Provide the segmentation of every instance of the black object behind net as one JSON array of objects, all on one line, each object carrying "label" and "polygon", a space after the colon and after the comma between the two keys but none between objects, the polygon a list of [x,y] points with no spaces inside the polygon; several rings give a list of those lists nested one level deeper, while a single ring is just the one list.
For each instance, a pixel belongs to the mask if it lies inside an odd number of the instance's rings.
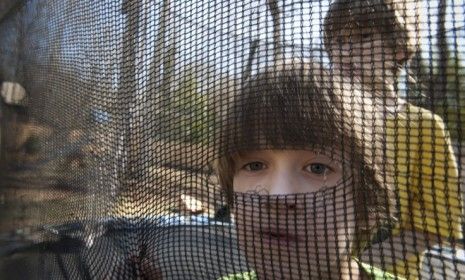
[{"label": "black object behind net", "polygon": [[462,147],[465,116],[465,4],[461,1],[380,0],[256,1],[138,1],[4,0],[0,4],[0,279],[191,279],[195,280],[310,279],[465,279],[465,255],[463,235]]}]

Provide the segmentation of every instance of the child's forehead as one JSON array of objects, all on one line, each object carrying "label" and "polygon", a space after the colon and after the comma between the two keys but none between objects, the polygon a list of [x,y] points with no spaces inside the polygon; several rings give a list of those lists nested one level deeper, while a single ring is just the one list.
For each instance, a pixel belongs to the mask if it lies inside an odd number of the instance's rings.
[{"label": "child's forehead", "polygon": [[279,148],[269,149],[271,148],[263,149],[243,150],[235,152],[232,156],[238,159],[253,157],[266,156],[291,156],[295,158],[307,158],[305,159],[317,158],[320,156],[328,157],[334,160],[343,160],[344,156],[340,149],[334,148]]},{"label": "child's forehead", "polygon": [[390,17],[390,15],[384,12],[378,11],[378,9],[374,9],[365,7],[352,6],[350,3],[348,6],[342,6],[335,8],[329,12],[326,18],[329,28],[335,33],[342,31],[350,30],[353,32],[361,28],[382,28],[382,23],[386,17]]},{"label": "child's forehead", "polygon": [[340,24],[339,28],[335,28],[333,29],[337,35],[346,37],[355,36],[368,33],[376,33],[376,32],[381,29],[373,22],[369,21],[363,21],[352,18],[352,19],[344,24]]},{"label": "child's forehead", "polygon": [[369,31],[374,32],[386,30],[390,30],[396,23],[396,18],[394,10],[382,3],[367,5],[365,3],[358,1],[353,2],[345,1],[343,3],[331,10],[327,16],[329,25],[329,30],[332,30],[333,35],[344,36],[353,35]]}]

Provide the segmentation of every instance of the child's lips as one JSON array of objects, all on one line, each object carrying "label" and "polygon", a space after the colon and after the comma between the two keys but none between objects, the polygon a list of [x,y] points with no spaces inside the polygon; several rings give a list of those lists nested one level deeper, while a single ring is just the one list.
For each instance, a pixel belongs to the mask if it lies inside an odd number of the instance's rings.
[{"label": "child's lips", "polygon": [[340,65],[342,71],[346,73],[356,75],[361,73],[360,68],[355,65],[356,64],[348,63],[344,63]]},{"label": "child's lips", "polygon": [[260,231],[260,235],[264,244],[271,243],[278,243],[281,245],[295,245],[303,239],[300,236],[290,233],[285,230],[275,230],[272,229],[268,230],[264,230]]}]

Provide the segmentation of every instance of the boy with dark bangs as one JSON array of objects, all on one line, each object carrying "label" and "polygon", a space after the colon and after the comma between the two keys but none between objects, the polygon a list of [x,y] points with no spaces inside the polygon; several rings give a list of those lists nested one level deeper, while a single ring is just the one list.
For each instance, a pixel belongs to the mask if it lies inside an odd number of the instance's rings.
[{"label": "boy with dark bangs", "polygon": [[346,94],[319,64],[292,61],[274,67],[270,67],[247,82],[228,109],[221,137],[217,170],[220,181],[232,210],[239,246],[254,272],[223,277],[222,279],[342,279],[389,279],[390,275],[369,267],[359,261],[359,255],[378,228],[391,222],[392,195],[391,184],[382,178],[386,177],[385,159],[377,136],[384,134],[375,130],[382,127],[369,99],[365,100],[361,92],[351,92]]},{"label": "boy with dark bangs", "polygon": [[396,190],[400,214],[399,220],[387,241],[379,240],[365,256],[397,275],[405,276],[410,279],[417,279],[420,270],[421,254],[424,250],[436,244],[442,244],[462,238],[461,225],[462,207],[460,196],[457,164],[444,123],[440,117],[427,110],[415,106],[398,97],[396,84],[401,70],[419,48],[419,0],[336,0],[331,5],[324,22],[324,42],[333,65],[334,74],[350,78],[354,84],[358,84],[373,95],[375,102],[383,106],[386,116],[385,126],[386,132],[387,157],[395,163]]}]

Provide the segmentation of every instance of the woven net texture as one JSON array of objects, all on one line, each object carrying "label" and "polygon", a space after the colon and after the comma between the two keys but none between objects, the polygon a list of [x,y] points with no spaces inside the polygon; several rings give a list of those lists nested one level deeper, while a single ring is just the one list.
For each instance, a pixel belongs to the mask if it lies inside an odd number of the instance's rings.
[{"label": "woven net texture", "polygon": [[0,279],[177,279],[182,280],[303,279],[465,279],[463,164],[465,149],[465,1],[380,0],[262,0],[258,1],[90,0],[2,0],[0,10]]}]

